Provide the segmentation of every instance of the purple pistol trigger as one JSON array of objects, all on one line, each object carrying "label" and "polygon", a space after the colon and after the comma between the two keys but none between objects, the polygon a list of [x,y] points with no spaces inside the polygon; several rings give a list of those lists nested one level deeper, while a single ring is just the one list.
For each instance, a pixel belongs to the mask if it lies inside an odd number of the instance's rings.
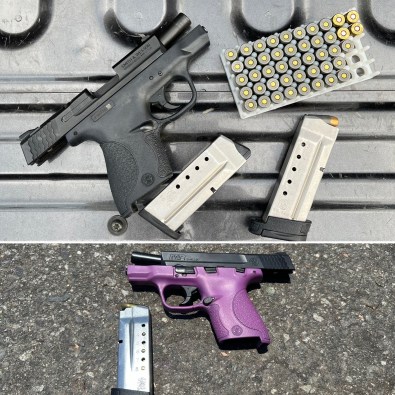
[{"label": "purple pistol trigger", "polygon": [[[127,267],[127,275],[130,282],[137,285],[154,285],[158,290],[165,310],[170,313],[180,313],[184,314],[201,311],[208,315],[215,335],[220,344],[230,340],[239,340],[243,339],[256,340],[257,346],[270,344],[269,333],[263,321],[249,297],[247,291],[248,286],[261,282],[265,273],[289,274],[293,271],[294,267],[288,255],[283,253],[254,255],[250,254],[183,253],[171,252],[163,252],[160,256],[134,252],[131,259],[134,264]],[[178,306],[171,305],[167,301],[168,292],[177,288],[181,288],[185,295],[184,301]]]}]

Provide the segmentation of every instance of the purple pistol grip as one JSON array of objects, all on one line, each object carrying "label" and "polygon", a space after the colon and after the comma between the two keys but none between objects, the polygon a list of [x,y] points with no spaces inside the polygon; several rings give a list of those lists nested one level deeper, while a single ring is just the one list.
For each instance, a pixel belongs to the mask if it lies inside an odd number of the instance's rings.
[{"label": "purple pistol grip", "polygon": [[261,344],[270,344],[270,338],[269,333],[262,319],[256,310],[246,290],[249,284],[254,283],[259,283],[262,279],[262,272],[258,269],[245,269],[244,273],[237,272],[235,269],[223,268],[217,268],[217,272],[224,282],[221,292],[208,307],[206,310],[208,312],[213,329],[216,334],[218,342],[221,343],[230,340],[256,338],[260,340]]},{"label": "purple pistol grip", "polygon": [[[262,344],[270,344],[270,336],[264,323],[250,299],[246,290],[250,283],[259,283],[262,279],[262,271],[258,269],[248,268],[243,272],[238,272],[233,268],[218,267],[216,273],[207,273],[203,267],[195,267],[195,273],[184,275],[176,273],[174,267],[168,266],[147,266],[129,265],[127,269],[127,277],[131,283],[143,285],[155,285],[158,289],[165,309],[172,313],[188,313],[200,310],[207,312],[215,334],[219,343],[229,340],[252,338],[258,338]],[[192,286],[198,288],[202,301],[191,306],[174,306],[166,304],[165,289],[172,286]]]},{"label": "purple pistol grip", "polygon": [[224,297],[215,302],[207,309],[213,329],[216,334],[219,344],[230,340],[241,339],[245,339],[258,338],[261,344],[270,344],[270,338],[268,330],[263,321],[257,312],[245,289],[244,288],[230,298]]}]

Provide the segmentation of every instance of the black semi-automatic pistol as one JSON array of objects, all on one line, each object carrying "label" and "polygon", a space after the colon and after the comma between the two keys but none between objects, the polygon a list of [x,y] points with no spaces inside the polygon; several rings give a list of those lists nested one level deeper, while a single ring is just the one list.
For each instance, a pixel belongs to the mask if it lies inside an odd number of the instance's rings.
[{"label": "black semi-automatic pistol", "polygon": [[[205,28],[199,25],[187,34],[180,37],[189,27],[191,22],[184,14],[180,13],[171,24],[160,31],[158,35],[153,35],[145,39],[140,46],[136,48],[114,66],[116,75],[97,91],[92,93],[85,89],[78,96],[39,127],[28,131],[20,136],[22,149],[28,164],[41,164],[54,156],[67,145],[76,146],[85,141],[91,140],[100,144],[104,154],[112,194],[117,208],[122,217],[127,217],[137,210],[137,204],[141,199],[151,195],[158,187],[172,176],[172,169],[165,148],[160,139],[160,130],[168,123],[174,120],[193,107],[196,101],[197,93],[188,69],[189,62],[205,48],[209,46],[209,38]],[[165,90],[171,82],[182,80],[188,83],[192,92],[192,98],[187,105],[176,106],[168,102],[165,96]],[[167,111],[165,115],[151,112],[153,104]]]}]

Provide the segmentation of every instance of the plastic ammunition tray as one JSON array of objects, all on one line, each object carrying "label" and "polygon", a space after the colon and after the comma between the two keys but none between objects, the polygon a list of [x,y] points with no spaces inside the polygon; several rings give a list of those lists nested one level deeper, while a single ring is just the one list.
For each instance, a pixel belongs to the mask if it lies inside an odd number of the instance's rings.
[{"label": "plastic ammunition tray", "polygon": [[[368,57],[367,48],[363,46],[364,33],[352,36],[350,32],[354,24],[347,23],[346,19],[350,14],[356,18],[355,24],[363,32],[363,26],[359,21],[358,13],[353,9],[346,13],[339,14],[290,29],[230,49],[224,49],[221,54],[221,58],[238,110],[240,115],[243,119],[302,101],[373,78],[379,74],[372,67],[375,60]],[[344,22],[337,26],[333,26],[331,21],[337,17],[343,18]],[[340,31],[344,33],[348,39],[341,39]],[[307,56],[312,61],[303,61]],[[232,58],[227,57],[227,53],[231,54]],[[266,61],[261,61],[261,55]],[[248,63],[254,65],[249,68]],[[310,28],[314,33],[309,33]],[[284,77],[288,82],[283,82]]]},{"label": "plastic ammunition tray", "polygon": [[[97,143],[87,143],[68,148],[56,159],[39,167],[26,165],[18,140],[20,134],[39,125],[85,88],[95,91],[113,76],[112,66],[137,45],[140,34],[149,34],[180,12],[185,12],[194,25],[201,24],[207,28],[211,42],[210,49],[192,64],[191,72],[198,91],[198,101],[195,109],[167,126],[162,136],[171,156],[174,170],[178,172],[221,133],[251,149],[251,157],[238,173],[211,197],[205,205],[186,222],[183,232],[183,240],[232,241],[264,241],[248,232],[248,217],[262,215],[299,119],[304,114],[334,115],[340,119],[340,131],[309,216],[312,223],[308,241],[344,241],[395,240],[395,134],[394,130],[395,68],[395,10],[390,0],[312,2],[291,0],[277,1],[240,0],[236,1],[149,1],[55,0],[41,1],[3,0],[0,5],[0,80],[0,239],[7,241],[77,241],[168,240],[166,236],[138,215],[130,216],[128,231],[117,238],[107,231],[107,220],[116,213],[108,182],[103,155]],[[363,46],[370,46],[368,58],[374,58],[378,77],[247,119],[240,119],[220,58],[222,50],[335,14],[357,6],[365,31]],[[168,96],[172,102],[182,104],[190,100],[189,86],[180,82],[172,86]]]}]

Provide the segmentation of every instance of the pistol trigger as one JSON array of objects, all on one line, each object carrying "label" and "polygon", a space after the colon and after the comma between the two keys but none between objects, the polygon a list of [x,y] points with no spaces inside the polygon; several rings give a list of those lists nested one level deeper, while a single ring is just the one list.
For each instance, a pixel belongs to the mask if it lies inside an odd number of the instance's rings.
[{"label": "pistol trigger", "polygon": [[165,91],[165,87],[163,87],[157,91],[151,98],[150,103],[162,109],[173,110],[175,110],[179,108],[179,106],[174,105],[170,103],[166,100]]},{"label": "pistol trigger", "polygon": [[193,305],[193,303],[198,295],[198,288],[191,286],[182,286],[183,289],[185,293],[185,297],[184,301],[179,304],[179,306],[189,306]]}]

